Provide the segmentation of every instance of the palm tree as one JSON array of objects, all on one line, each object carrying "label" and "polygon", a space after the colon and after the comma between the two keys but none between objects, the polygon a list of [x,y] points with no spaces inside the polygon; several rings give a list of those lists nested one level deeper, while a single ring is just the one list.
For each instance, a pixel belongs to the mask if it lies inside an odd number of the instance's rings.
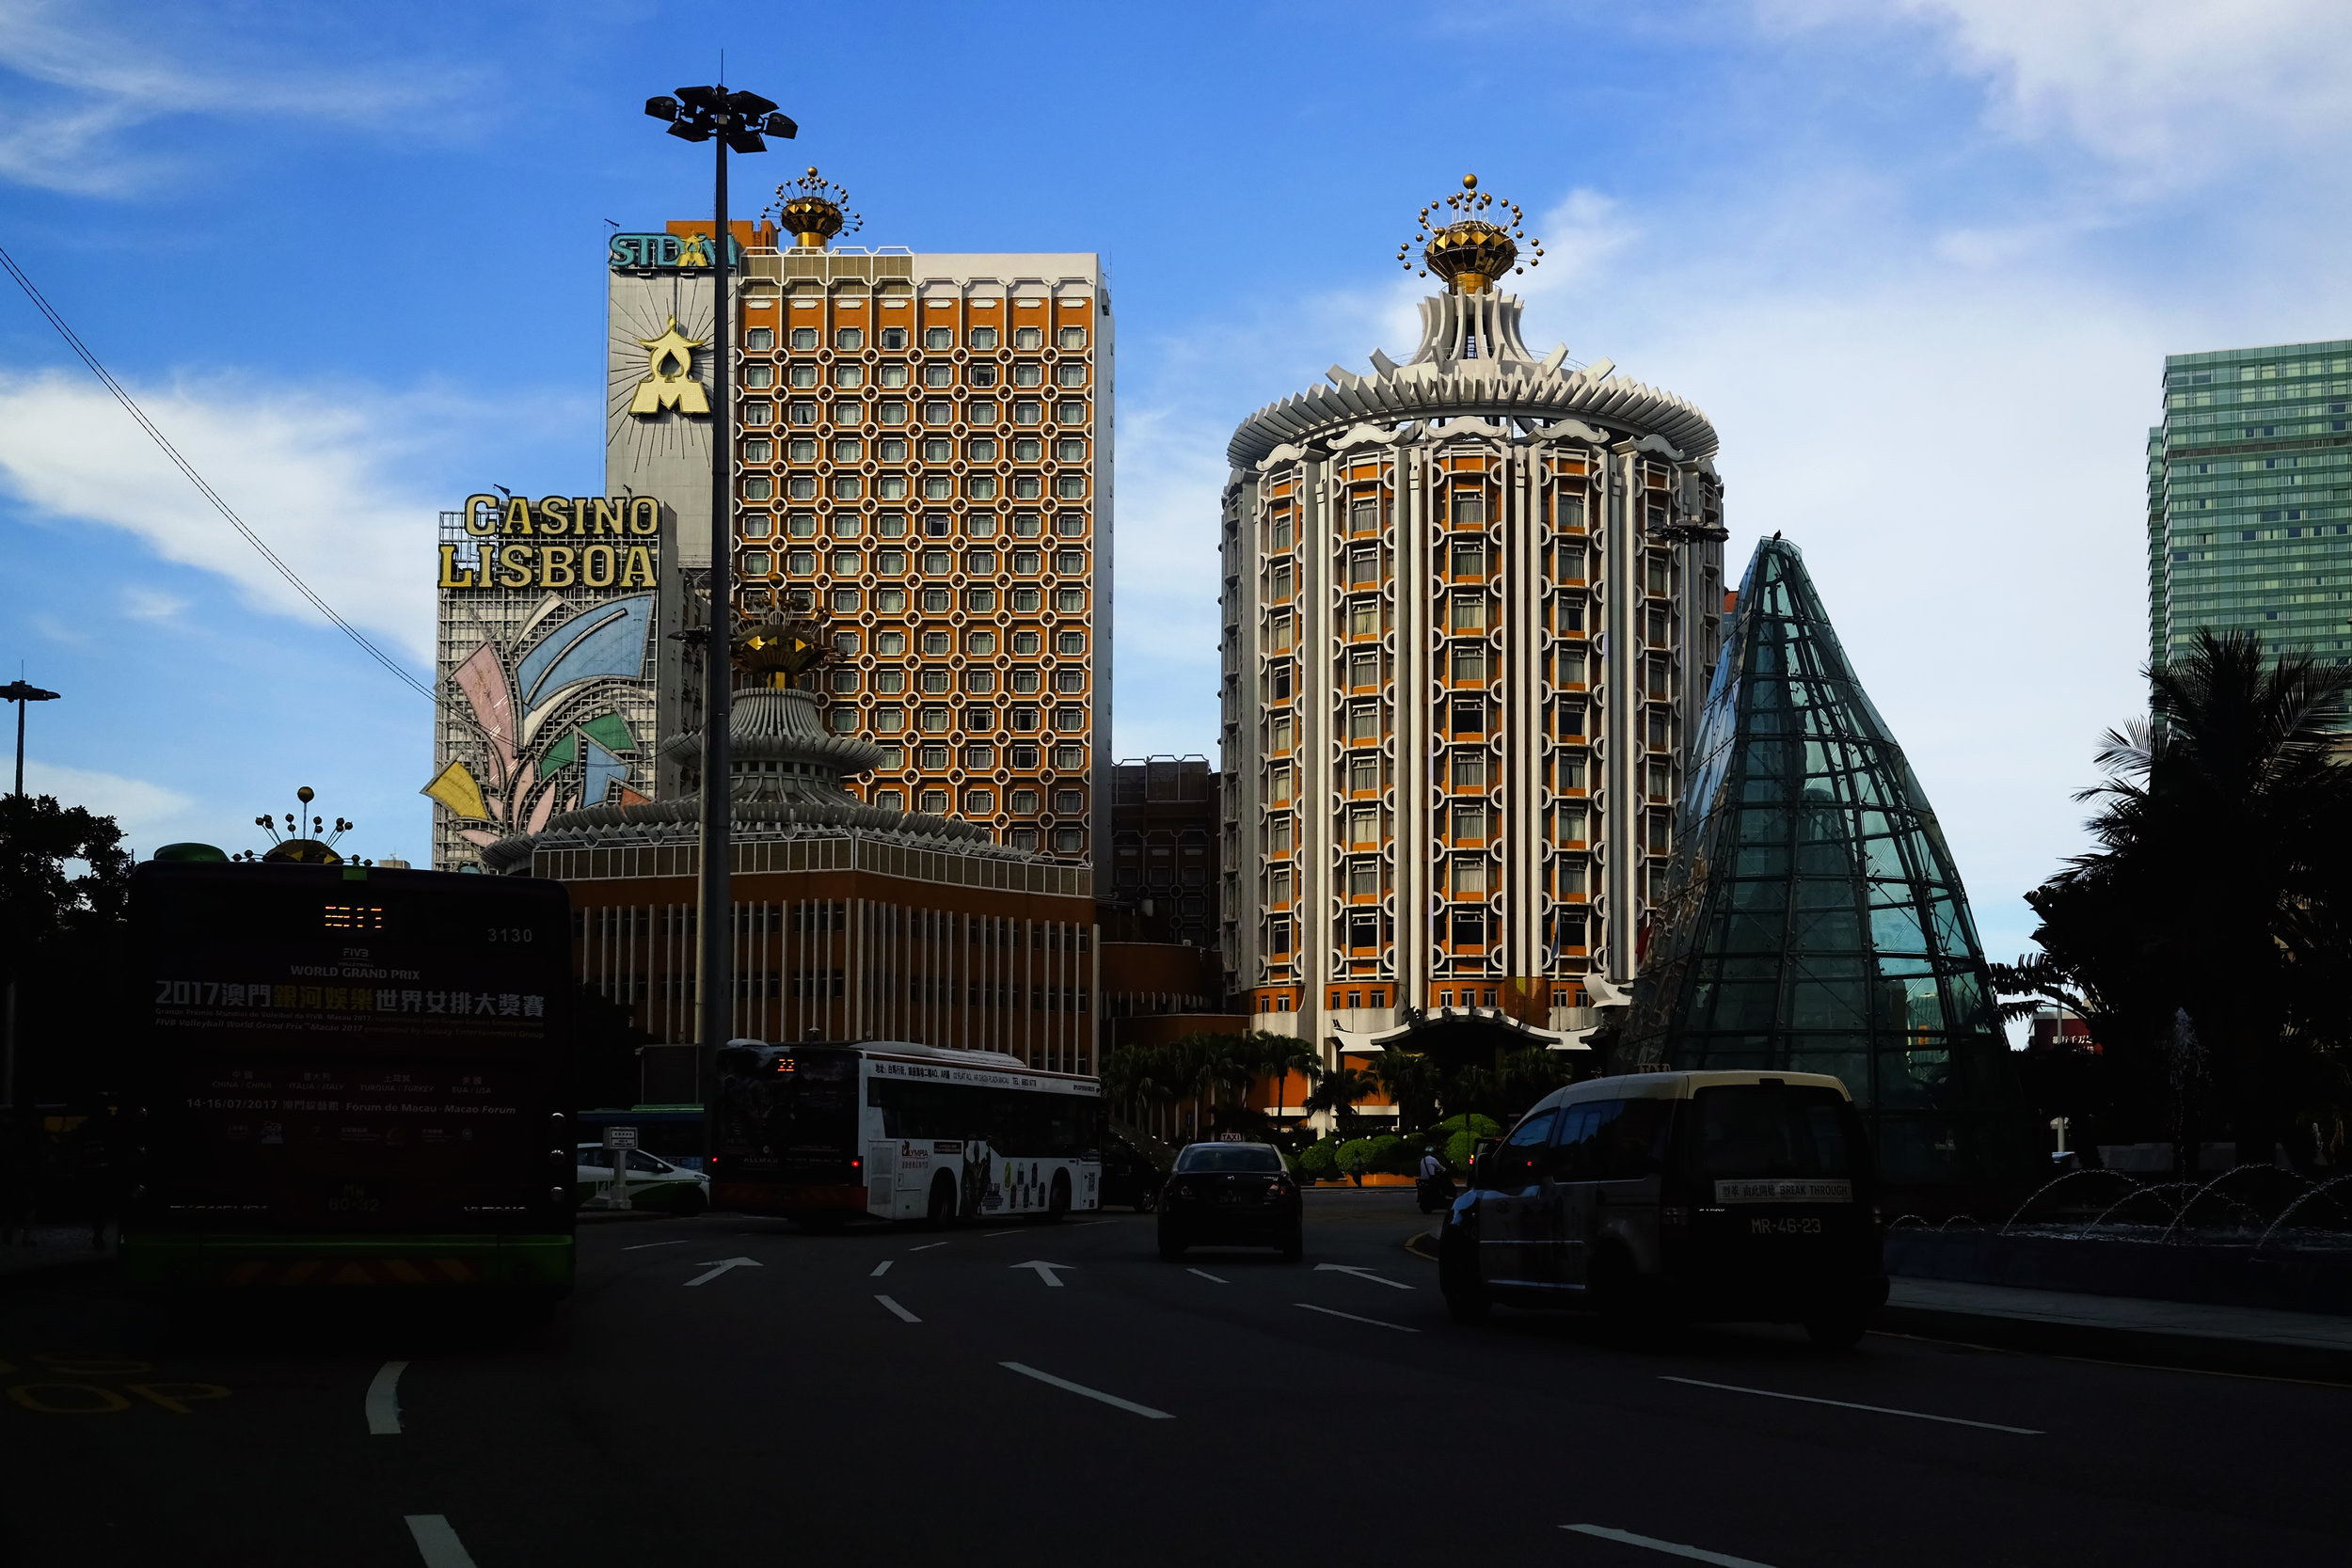
[{"label": "palm tree", "polygon": [[1380,1085],[1373,1074],[1351,1067],[1343,1066],[1327,1071],[1304,1103],[1310,1113],[1329,1112],[1334,1115],[1342,1140],[1351,1140],[1360,1133],[1361,1119],[1355,1107],[1360,1101],[1377,1093]]},{"label": "palm tree", "polygon": [[2008,968],[2001,983],[2025,990],[2059,987],[2143,1089],[2182,1073],[2162,1066],[2185,1010],[2209,1054],[2213,1085],[2247,1159],[2268,1160],[2274,1143],[2308,1147],[2296,1131],[2314,1119],[2340,1127],[2347,1101],[2344,1063],[2352,1034],[2352,768],[2339,765],[2352,670],[2291,654],[2267,664],[2258,635],[2202,631],[2185,658],[2151,669],[2151,718],[2106,734],[2098,760],[2108,778],[2077,798],[2100,803],[2089,826],[2098,846],[2032,894],[2043,961]]}]

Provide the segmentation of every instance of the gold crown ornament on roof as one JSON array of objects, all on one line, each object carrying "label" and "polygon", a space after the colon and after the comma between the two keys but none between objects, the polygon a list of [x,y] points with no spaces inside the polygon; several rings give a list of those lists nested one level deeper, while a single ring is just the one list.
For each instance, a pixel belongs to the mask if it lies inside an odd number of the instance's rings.
[{"label": "gold crown ornament on roof", "polygon": [[1417,233],[1400,245],[1399,261],[1408,270],[1415,266],[1409,255],[1416,241],[1422,244],[1422,276],[1434,274],[1446,280],[1453,293],[1480,293],[1507,272],[1520,272],[1539,263],[1543,254],[1541,240],[1530,240],[1532,253],[1522,263],[1517,242],[1525,238],[1523,211],[1516,204],[1478,191],[1475,173],[1463,176],[1463,189],[1421,210]]},{"label": "gold crown ornament on roof", "polygon": [[747,685],[791,688],[803,674],[832,658],[834,651],[830,632],[820,620],[773,608],[756,616],[736,616],[736,629],[730,647],[732,662]]},{"label": "gold crown ornament on roof", "polygon": [[771,209],[781,229],[792,234],[794,247],[823,249],[835,235],[862,228],[862,215],[845,212],[846,186],[823,179],[813,165],[800,180],[778,185]]}]

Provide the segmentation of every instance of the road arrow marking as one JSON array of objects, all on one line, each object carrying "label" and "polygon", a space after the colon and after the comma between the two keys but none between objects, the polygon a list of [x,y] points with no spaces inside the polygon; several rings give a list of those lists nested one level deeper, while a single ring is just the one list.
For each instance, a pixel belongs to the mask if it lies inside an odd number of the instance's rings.
[{"label": "road arrow marking", "polygon": [[892,1259],[884,1259],[876,1265],[870,1273],[869,1277],[879,1277],[887,1273],[892,1265]]},{"label": "road arrow marking", "polygon": [[1662,1554],[1714,1565],[1718,1568],[1768,1568],[1759,1562],[1691,1546],[1670,1543],[1616,1528],[1587,1524],[1562,1525],[1563,1529],[1629,1545],[1641,1547]]},{"label": "road arrow marking", "polygon": [[687,1288],[698,1287],[733,1269],[743,1267],[758,1267],[763,1266],[756,1260],[744,1256],[715,1262],[707,1267],[706,1272],[684,1283]]},{"label": "road arrow marking", "polygon": [[1062,1288],[1062,1283],[1054,1271],[1073,1267],[1070,1265],[1036,1260],[1032,1260],[1009,1266],[1014,1269],[1034,1269],[1048,1287]]},{"label": "road arrow marking", "polygon": [[1359,1266],[1327,1263],[1316,1264],[1315,1272],[1341,1272],[1391,1288],[1409,1291],[1415,1288],[1407,1284],[1391,1280]]},{"label": "road arrow marking", "polygon": [[386,1362],[372,1382],[365,1398],[364,1410],[371,1434],[401,1434],[402,1430],[397,1396],[398,1381],[409,1363],[402,1360]]}]

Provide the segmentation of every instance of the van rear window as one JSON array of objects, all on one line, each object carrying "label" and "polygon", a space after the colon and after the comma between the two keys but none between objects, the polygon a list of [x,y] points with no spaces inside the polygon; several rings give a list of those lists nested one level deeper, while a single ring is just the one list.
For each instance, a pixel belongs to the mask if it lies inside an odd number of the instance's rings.
[{"label": "van rear window", "polygon": [[1831,1088],[1771,1085],[1723,1085],[1696,1090],[1690,1148],[1697,1176],[1704,1178],[1740,1177],[1847,1177],[1856,1174],[1858,1122],[1846,1100]]}]

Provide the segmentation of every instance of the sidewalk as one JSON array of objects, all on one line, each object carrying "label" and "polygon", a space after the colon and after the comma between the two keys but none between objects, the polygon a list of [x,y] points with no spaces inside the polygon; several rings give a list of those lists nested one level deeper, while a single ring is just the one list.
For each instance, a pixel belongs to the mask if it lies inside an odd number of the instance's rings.
[{"label": "sidewalk", "polygon": [[2352,1383],[2352,1319],[2297,1312],[2044,1291],[1896,1275],[1891,1281],[1889,1299],[1875,1322],[1883,1329],[2026,1351],[2201,1370]]}]

